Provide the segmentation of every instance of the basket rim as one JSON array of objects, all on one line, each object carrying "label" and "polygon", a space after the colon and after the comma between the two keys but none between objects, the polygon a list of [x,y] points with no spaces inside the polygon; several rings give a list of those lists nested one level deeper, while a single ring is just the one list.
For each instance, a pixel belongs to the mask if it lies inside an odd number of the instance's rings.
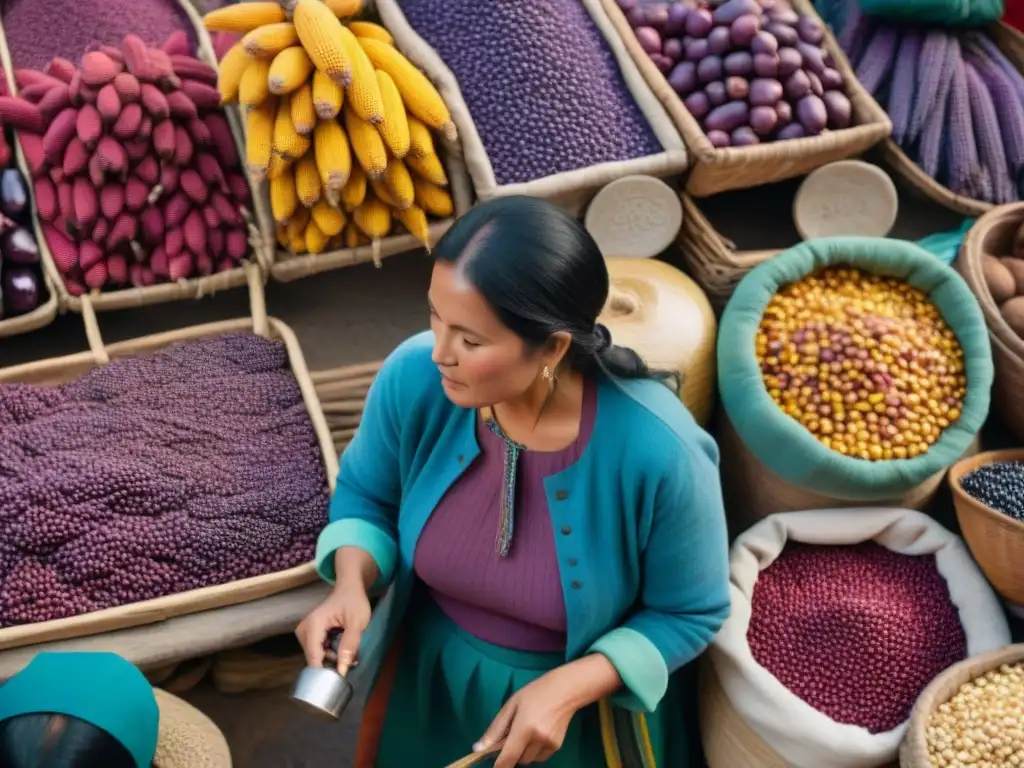
[{"label": "basket rim", "polygon": [[961,481],[964,475],[978,468],[1002,461],[1024,461],[1024,447],[983,452],[961,460],[951,466],[947,474],[948,482],[954,497],[957,515],[966,514],[978,515],[1001,525],[1024,534],[1024,523],[998,511],[970,495],[963,489]]}]

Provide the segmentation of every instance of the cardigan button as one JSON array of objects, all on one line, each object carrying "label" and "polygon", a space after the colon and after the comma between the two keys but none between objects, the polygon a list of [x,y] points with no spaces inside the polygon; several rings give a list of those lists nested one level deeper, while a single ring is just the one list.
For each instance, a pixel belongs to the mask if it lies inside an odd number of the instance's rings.
[{"label": "cardigan button", "polygon": [[579,561],[575,558],[568,558],[567,562],[569,566],[577,566]]},{"label": "cardigan button", "polygon": [[458,455],[457,458],[458,463],[463,463],[464,459],[464,455]]},{"label": "cardigan button", "polygon": [[582,582],[578,581],[572,581],[571,585],[573,589],[578,590],[582,588]]},{"label": "cardigan button", "polygon": [[563,501],[567,499],[569,494],[566,490],[558,490],[555,494],[555,498],[559,501]]},{"label": "cardigan button", "polygon": [[567,525],[563,525],[561,528],[561,533],[564,535],[569,535],[573,532],[571,526]]}]

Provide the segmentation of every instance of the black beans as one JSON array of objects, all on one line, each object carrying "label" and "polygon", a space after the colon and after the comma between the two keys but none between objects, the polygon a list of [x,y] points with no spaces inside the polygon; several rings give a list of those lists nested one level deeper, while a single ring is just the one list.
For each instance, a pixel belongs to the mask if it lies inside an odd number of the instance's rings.
[{"label": "black beans", "polygon": [[1016,520],[1024,522],[1024,461],[1000,461],[980,467],[963,476],[960,481],[963,489],[970,496],[988,506]]}]

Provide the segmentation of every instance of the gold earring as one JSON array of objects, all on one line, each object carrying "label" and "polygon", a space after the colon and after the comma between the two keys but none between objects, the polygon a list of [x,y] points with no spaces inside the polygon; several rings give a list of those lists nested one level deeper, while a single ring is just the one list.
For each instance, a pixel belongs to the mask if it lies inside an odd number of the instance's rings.
[{"label": "gold earring", "polygon": [[551,380],[552,376],[549,366],[545,365],[542,370],[542,378],[545,380]]}]

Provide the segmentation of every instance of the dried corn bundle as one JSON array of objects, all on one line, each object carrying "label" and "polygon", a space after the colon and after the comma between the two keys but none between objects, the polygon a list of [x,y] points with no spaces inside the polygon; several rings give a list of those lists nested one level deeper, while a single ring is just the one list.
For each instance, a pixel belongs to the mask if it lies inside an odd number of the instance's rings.
[{"label": "dried corn bundle", "polygon": [[[251,197],[232,132],[220,108],[220,89],[237,99],[242,83],[239,56],[248,57],[239,46],[227,55],[228,66],[220,73],[190,54],[187,41],[169,40],[163,49],[149,47],[142,39],[129,34],[119,47],[105,47],[85,53],[79,65],[57,58],[42,71],[16,70],[20,96],[1,100],[0,112],[22,127],[22,146],[36,186],[54,190],[53,205],[39,206],[42,230],[70,295],[130,286],[143,287],[236,269],[250,253],[246,210]],[[247,12],[267,14],[267,9],[253,8]],[[37,125],[30,124],[29,115],[38,118]]]},{"label": "dried corn bundle", "polygon": [[[394,39],[379,23],[351,18],[362,10],[362,0],[290,0],[282,5],[292,13],[288,19],[265,8],[244,8],[248,3],[225,7],[205,16],[207,28],[245,34],[225,55],[217,85],[222,103],[240,102],[247,110],[247,163],[251,174],[268,180],[279,246],[298,254],[354,246],[386,237],[403,229],[428,245],[428,217],[450,217],[454,208],[444,167],[439,157],[432,131],[454,140],[456,135],[448,108],[430,81],[394,47]],[[266,22],[252,23],[262,13]]]},{"label": "dried corn bundle", "polygon": [[957,195],[990,204],[1000,204],[1024,199],[1024,77],[982,30],[960,31],[937,27],[891,26],[878,22],[868,24],[855,12],[840,37],[863,85],[887,108],[893,123],[893,139],[922,171]]}]

